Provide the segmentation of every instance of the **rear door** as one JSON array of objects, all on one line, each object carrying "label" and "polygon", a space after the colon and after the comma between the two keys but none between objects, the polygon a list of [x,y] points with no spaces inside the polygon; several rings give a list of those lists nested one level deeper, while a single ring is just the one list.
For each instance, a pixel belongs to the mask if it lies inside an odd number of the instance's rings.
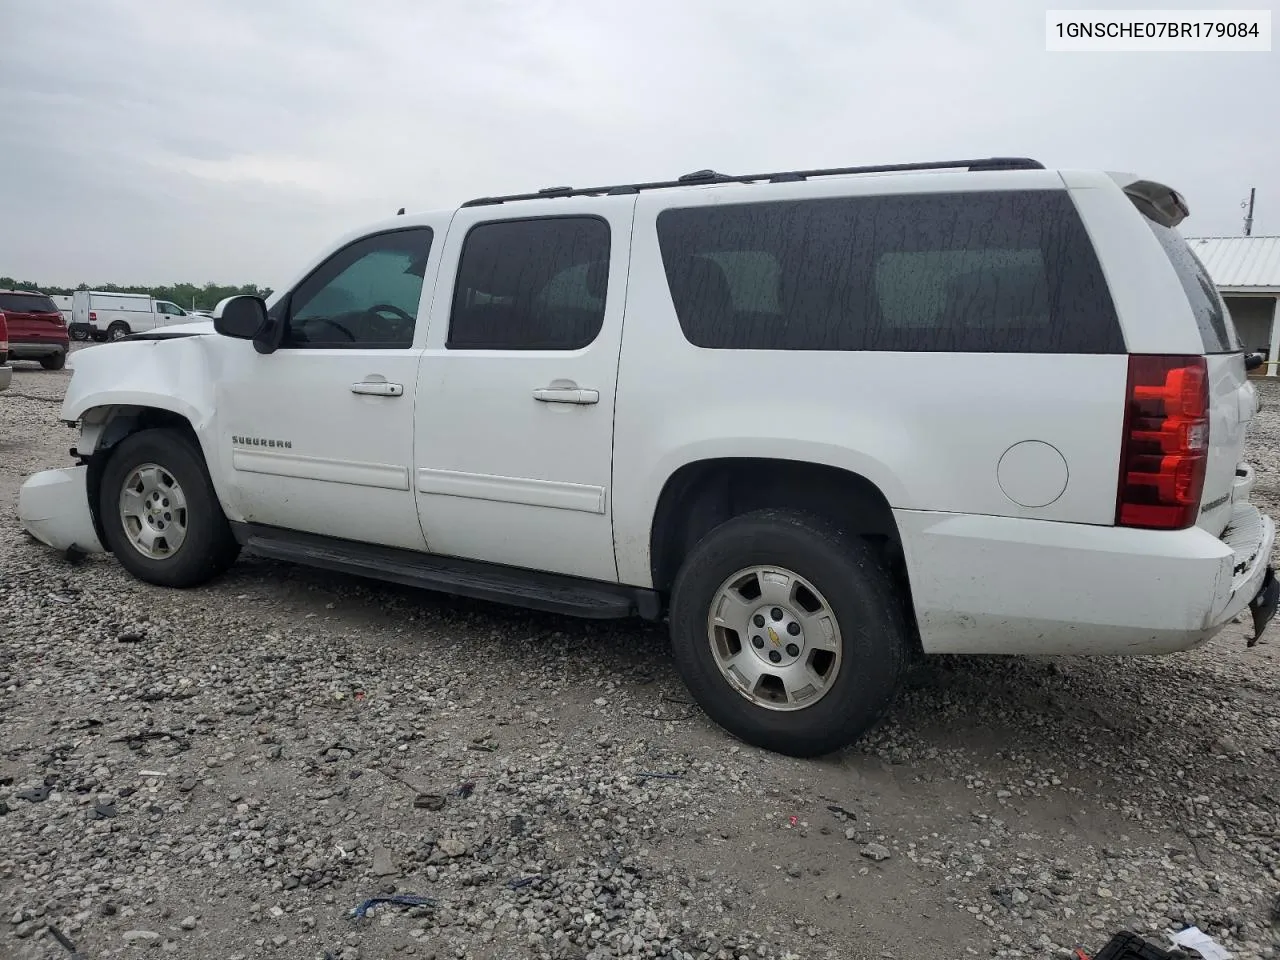
[{"label": "rear door", "polygon": [[415,484],[422,523],[431,552],[606,581],[616,581],[611,484],[615,396],[635,196],[541,200],[514,215],[493,207],[463,208],[452,221],[426,350],[418,377],[415,429]]},{"label": "rear door", "polygon": [[1224,303],[1207,270],[1175,228],[1165,227],[1147,218],[1147,224],[1156,236],[1175,271],[1194,315],[1206,356],[1211,408],[1208,464],[1198,526],[1217,536],[1223,531],[1232,514],[1232,493],[1243,456],[1247,428],[1257,408],[1256,389],[1247,379],[1243,345]]}]

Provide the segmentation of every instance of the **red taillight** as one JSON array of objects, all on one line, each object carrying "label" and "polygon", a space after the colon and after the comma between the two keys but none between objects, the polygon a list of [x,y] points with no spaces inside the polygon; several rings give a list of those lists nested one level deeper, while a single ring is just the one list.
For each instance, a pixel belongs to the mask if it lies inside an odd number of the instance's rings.
[{"label": "red taillight", "polygon": [[1209,434],[1209,402],[1206,360],[1198,356],[1130,355],[1116,521],[1119,526],[1169,530],[1183,529],[1192,526],[1198,517],[1207,466]]},{"label": "red taillight", "polygon": [[7,353],[9,348],[8,339],[7,322],[4,314],[0,312],[0,353]]},{"label": "red taillight", "polygon": [[89,322],[96,322],[97,318],[96,312],[90,311],[88,315]]}]

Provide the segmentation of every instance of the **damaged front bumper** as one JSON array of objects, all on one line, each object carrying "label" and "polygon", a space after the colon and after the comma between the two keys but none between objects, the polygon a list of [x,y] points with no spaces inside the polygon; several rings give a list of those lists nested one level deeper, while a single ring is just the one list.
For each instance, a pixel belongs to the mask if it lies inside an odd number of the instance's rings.
[{"label": "damaged front bumper", "polygon": [[68,468],[43,471],[30,476],[20,489],[18,515],[23,528],[40,542],[60,551],[75,549],[85,553],[105,552],[97,533],[88,498],[87,466],[82,465]]}]

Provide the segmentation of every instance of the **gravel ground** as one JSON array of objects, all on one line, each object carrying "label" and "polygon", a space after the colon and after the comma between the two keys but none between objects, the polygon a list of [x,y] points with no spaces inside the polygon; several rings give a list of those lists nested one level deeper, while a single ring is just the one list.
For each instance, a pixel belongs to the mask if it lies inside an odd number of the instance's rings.
[{"label": "gravel ground", "polygon": [[[945,658],[919,671],[884,723],[858,746],[821,762],[794,761],[736,744],[687,703],[659,630],[642,624],[594,624],[457,600],[246,557],[216,585],[182,593],[135,583],[108,557],[70,564],[25,538],[13,518],[18,486],[31,470],[64,464],[75,434],[56,419],[68,375],[21,365],[0,405],[0,957],[30,959],[79,957],[484,958],[1066,957],[1077,944],[1093,952],[1123,926],[1152,937],[1194,922],[1240,957],[1278,956],[1272,910],[1280,889],[1280,826],[1275,815],[1280,672],[1274,644],[1247,649],[1241,624],[1192,654],[1118,661]],[[1280,498],[1280,390],[1267,386],[1249,454],[1262,472],[1254,499],[1274,511]],[[357,920],[351,911],[370,897],[404,894],[431,898],[425,905],[379,905]]]}]

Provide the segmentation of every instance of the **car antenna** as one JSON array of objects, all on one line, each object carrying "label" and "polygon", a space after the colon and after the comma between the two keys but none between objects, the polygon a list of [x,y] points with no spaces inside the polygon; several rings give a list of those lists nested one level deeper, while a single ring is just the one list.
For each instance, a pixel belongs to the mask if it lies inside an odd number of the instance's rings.
[{"label": "car antenna", "polygon": [[405,207],[400,207],[402,208],[399,208],[396,215],[398,216],[400,215],[404,215],[405,211]]}]

